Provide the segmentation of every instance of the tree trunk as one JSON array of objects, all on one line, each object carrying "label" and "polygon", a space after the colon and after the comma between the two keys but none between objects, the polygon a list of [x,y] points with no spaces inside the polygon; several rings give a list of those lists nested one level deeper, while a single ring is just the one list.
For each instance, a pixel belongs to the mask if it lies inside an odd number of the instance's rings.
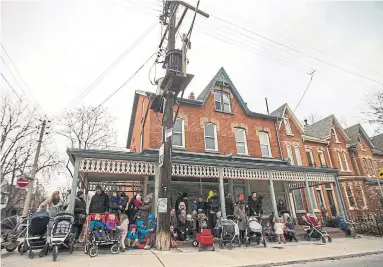
[{"label": "tree trunk", "polygon": [[166,251],[170,249],[170,231],[168,230],[163,230],[161,231],[157,231],[156,236],[156,248],[159,250]]}]

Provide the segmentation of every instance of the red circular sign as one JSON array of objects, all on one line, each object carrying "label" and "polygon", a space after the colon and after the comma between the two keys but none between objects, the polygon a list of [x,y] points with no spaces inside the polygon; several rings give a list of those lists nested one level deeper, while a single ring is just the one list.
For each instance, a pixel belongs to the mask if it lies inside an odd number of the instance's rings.
[{"label": "red circular sign", "polygon": [[29,183],[28,179],[27,179],[23,177],[20,177],[18,178],[16,183],[18,187],[22,188],[26,188],[27,187]]}]

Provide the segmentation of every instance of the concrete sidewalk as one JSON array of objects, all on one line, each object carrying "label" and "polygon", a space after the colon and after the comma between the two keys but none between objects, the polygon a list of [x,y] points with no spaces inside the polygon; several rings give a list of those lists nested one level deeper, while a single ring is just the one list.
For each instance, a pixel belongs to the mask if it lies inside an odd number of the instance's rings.
[{"label": "concrete sidewalk", "polygon": [[315,241],[309,242],[289,243],[285,245],[271,244],[266,248],[259,246],[244,248],[234,248],[230,251],[226,249],[220,250],[217,248],[216,252],[207,251],[199,252],[195,249],[189,248],[174,250],[168,252],[136,250],[116,255],[111,255],[109,250],[101,251],[96,258],[91,258],[81,252],[76,252],[72,255],[66,252],[60,254],[56,263],[53,263],[51,254],[43,258],[35,258],[31,260],[26,256],[21,256],[16,253],[2,253],[2,260],[1,265],[5,267],[19,267],[23,266],[34,267],[48,267],[52,266],[65,267],[81,266],[108,267],[126,265],[130,267],[203,267],[221,267],[252,266],[290,262],[313,261],[325,258],[333,258],[353,256],[371,253],[383,253],[383,242],[382,238],[365,237],[361,239],[351,239],[341,238],[337,239],[332,243],[323,244]]}]

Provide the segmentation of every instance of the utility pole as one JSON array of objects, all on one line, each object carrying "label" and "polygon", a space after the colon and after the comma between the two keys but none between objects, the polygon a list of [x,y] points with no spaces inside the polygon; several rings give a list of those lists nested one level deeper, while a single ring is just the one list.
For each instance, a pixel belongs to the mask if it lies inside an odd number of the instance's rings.
[{"label": "utility pole", "polygon": [[[159,157],[160,175],[160,185],[158,197],[158,222],[156,240],[156,247],[160,250],[170,250],[170,216],[168,211],[171,206],[170,189],[171,185],[172,163],[171,155],[172,153],[172,133],[174,121],[173,116],[173,110],[174,102],[180,92],[183,92],[194,76],[186,73],[186,61],[187,63],[186,52],[190,45],[190,38],[195,18],[197,13],[206,17],[210,16],[198,9],[198,5],[194,7],[182,1],[171,1],[169,0],[164,3],[164,13],[162,17],[166,25],[167,18],[169,18],[167,28],[160,43],[160,49],[165,37],[166,33],[168,34],[167,39],[167,54],[165,60],[166,70],[166,74],[159,86],[162,91],[161,95],[156,96],[159,101],[165,100],[165,106],[163,110],[163,119],[162,123],[163,131],[163,143],[161,148]],[[182,50],[176,50],[176,34],[186,13],[190,8],[194,13],[194,19],[187,36],[184,35]],[[180,6],[184,6],[183,14],[176,24],[176,11]]]},{"label": "utility pole", "polygon": [[23,212],[22,216],[27,218],[33,191],[33,184],[37,170],[38,166],[38,161],[41,148],[42,140],[44,135],[46,124],[46,120],[43,120],[40,131],[40,133],[37,148],[32,169],[30,178],[29,179],[28,190],[24,204]]}]

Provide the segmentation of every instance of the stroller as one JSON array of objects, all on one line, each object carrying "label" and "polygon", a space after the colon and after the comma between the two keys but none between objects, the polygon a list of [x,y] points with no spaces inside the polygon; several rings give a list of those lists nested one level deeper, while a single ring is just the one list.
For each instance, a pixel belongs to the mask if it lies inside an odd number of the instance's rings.
[{"label": "stroller", "polygon": [[326,243],[326,238],[327,236],[328,242],[332,242],[332,239],[324,228],[319,223],[317,219],[314,215],[310,214],[307,213],[306,215],[302,216],[302,219],[309,225],[305,227],[304,228],[305,233],[306,231],[304,238],[308,241],[310,241],[312,237],[313,238],[319,241],[320,239],[324,243]]},{"label": "stroller", "polygon": [[261,244],[261,242],[265,248],[266,246],[266,241],[263,235],[262,227],[260,223],[260,219],[258,222],[258,218],[255,216],[250,216],[248,219],[248,228],[246,231],[246,241],[245,246],[249,245],[252,241],[257,243],[257,245]]},{"label": "stroller", "polygon": [[219,247],[222,249],[226,244],[229,250],[233,249],[232,248],[232,244],[237,241],[240,247],[239,229],[237,223],[230,219],[222,219],[221,223],[220,232],[220,236]]},{"label": "stroller", "polygon": [[11,217],[5,218],[5,219],[1,221],[1,249],[5,248],[7,252],[11,252],[18,248],[19,252],[23,244],[19,242],[18,239],[24,237],[26,232],[27,226],[27,218],[23,218],[18,216],[13,216]]},{"label": "stroller", "polygon": [[[109,214],[110,213],[106,213],[106,214],[101,215],[101,222],[103,222],[104,226],[104,228],[99,230],[104,232],[105,234],[105,238],[99,238],[94,235],[93,232],[88,232],[87,236],[87,240],[84,248],[84,252],[85,254],[89,254],[90,257],[96,257],[98,254],[98,247],[101,246],[111,246],[110,250],[112,254],[116,254],[119,253],[120,249],[120,239],[118,233],[112,234],[107,232],[106,229],[105,224],[108,218]],[[90,226],[91,222],[95,219],[96,215],[97,214],[89,214],[87,224],[87,228]]]},{"label": "stroller", "polygon": [[53,251],[53,261],[56,262],[60,246],[64,246],[65,248],[69,248],[70,254],[72,254],[74,246],[75,240],[74,235],[72,232],[72,226],[74,222],[74,218],[72,214],[65,213],[61,213],[56,215],[54,219],[53,226],[51,234],[51,243]]},{"label": "stroller", "polygon": [[28,255],[30,259],[34,258],[34,254],[33,250],[41,249],[39,256],[42,257],[48,253],[48,249],[49,245],[47,241],[48,237],[48,233],[47,229],[50,219],[49,212],[37,212],[31,215],[30,215],[27,221],[27,228],[24,241],[20,250],[21,255],[28,251]]}]

